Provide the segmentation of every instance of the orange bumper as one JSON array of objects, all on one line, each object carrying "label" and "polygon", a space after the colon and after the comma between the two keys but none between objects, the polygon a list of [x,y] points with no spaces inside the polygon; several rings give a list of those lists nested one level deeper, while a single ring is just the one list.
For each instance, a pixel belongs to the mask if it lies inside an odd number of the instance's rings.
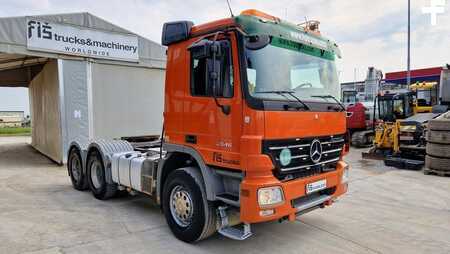
[{"label": "orange bumper", "polygon": [[[297,179],[286,182],[281,182],[273,176],[266,176],[247,178],[241,183],[240,208],[240,217],[242,222],[249,223],[255,223],[275,220],[287,217],[290,220],[295,220],[298,212],[297,208],[293,206],[292,201],[306,195],[306,185],[320,180],[326,179],[326,188],[329,189],[335,187],[335,189],[330,200],[324,202],[324,205],[331,205],[333,200],[347,192],[347,183],[341,183],[341,180],[344,169],[347,165],[344,161],[338,161],[336,170],[311,177]],[[282,188],[284,196],[284,202],[275,206],[261,208],[258,203],[258,196],[257,198],[258,189],[272,186],[279,186]],[[261,213],[270,214],[265,216]]]}]

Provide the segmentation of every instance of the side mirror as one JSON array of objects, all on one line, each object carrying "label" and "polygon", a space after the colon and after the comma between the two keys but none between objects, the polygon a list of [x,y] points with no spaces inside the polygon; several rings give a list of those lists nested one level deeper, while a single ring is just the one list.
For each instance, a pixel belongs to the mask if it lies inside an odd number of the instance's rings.
[{"label": "side mirror", "polygon": [[195,43],[188,47],[188,49],[191,53],[191,57],[195,59],[212,58],[221,56],[222,52],[221,48],[221,44],[220,42],[204,39]]},{"label": "side mirror", "polygon": [[226,115],[230,114],[231,107],[226,105],[220,105],[217,98],[223,96],[223,69],[224,61],[223,57],[226,51],[229,47],[228,41],[213,41],[205,39],[192,44],[188,49],[191,53],[191,57],[194,59],[202,59],[206,60],[206,68],[207,90],[208,90],[207,94],[211,94],[214,98],[217,106],[221,108],[223,113]]},{"label": "side mirror", "polygon": [[246,42],[245,46],[247,49],[254,50],[258,50],[263,48],[267,46],[271,41],[271,39],[269,35],[253,35],[255,36],[250,36],[246,37]]},{"label": "side mirror", "polygon": [[205,39],[197,42],[191,45],[188,49],[191,53],[191,57],[195,59],[201,59],[210,57],[211,53],[210,47],[211,45],[211,41]]},{"label": "side mirror", "polygon": [[213,60],[215,59],[208,58],[207,61],[207,72],[208,84],[214,96],[221,96],[221,90],[222,78],[222,72],[221,74],[222,68],[222,63],[219,59]]}]

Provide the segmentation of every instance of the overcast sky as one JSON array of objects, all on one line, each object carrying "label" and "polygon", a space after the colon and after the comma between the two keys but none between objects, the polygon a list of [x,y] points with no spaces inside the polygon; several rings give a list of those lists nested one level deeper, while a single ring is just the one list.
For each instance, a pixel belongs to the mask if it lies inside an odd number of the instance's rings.
[{"label": "overcast sky", "polygon": [[[341,48],[344,57],[337,63],[341,81],[354,81],[356,71],[356,80],[364,79],[367,67],[373,66],[387,72],[406,69],[406,60],[407,0],[374,1],[358,0],[264,0],[258,1],[230,0],[235,15],[245,9],[255,8],[295,23],[303,22],[307,18],[321,21],[321,30],[324,35],[336,41]],[[126,29],[155,41],[160,42],[162,24],[167,21],[180,20],[191,20],[197,24],[229,16],[226,0],[104,0],[0,0],[0,17],[75,12],[89,12]],[[440,66],[450,62],[450,4],[448,0],[444,14],[438,14],[437,25],[431,26],[430,15],[422,13],[422,7],[430,5],[430,0],[414,0],[412,4],[411,12],[412,28],[412,68]],[[26,89],[0,89],[0,110],[4,109],[19,110],[26,107]]]}]

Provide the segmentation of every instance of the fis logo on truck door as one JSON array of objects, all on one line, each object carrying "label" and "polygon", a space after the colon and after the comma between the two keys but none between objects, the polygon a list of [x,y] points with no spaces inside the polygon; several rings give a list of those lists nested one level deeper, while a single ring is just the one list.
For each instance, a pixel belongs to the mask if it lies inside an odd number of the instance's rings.
[{"label": "fis logo on truck door", "polygon": [[35,35],[35,33],[38,38],[48,39],[52,40],[52,30],[51,32],[52,27],[47,22],[43,22],[32,20],[31,19],[28,23],[28,38],[34,37],[32,36]]},{"label": "fis logo on truck door", "polygon": [[219,163],[229,164],[234,165],[240,165],[240,161],[238,160],[228,159],[223,157],[222,153],[214,152],[213,155],[213,161]]}]

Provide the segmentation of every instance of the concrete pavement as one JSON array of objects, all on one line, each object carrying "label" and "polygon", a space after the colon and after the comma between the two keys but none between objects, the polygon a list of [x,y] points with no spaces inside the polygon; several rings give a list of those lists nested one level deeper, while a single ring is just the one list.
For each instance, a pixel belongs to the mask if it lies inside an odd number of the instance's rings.
[{"label": "concrete pavement", "polygon": [[0,137],[0,225],[0,253],[207,253],[398,253],[450,253],[450,177],[424,176],[422,172],[398,170],[385,167],[381,161],[361,160],[360,151],[354,149],[346,159],[351,164],[350,189],[348,194],[331,207],[307,214],[295,223],[266,223],[253,226],[254,236],[244,242],[233,241],[218,235],[194,245],[182,243],[172,236],[158,207],[144,196],[122,197],[107,201],[96,200],[89,192],[81,192],[73,190],[65,167],[57,166],[31,148],[27,137]]}]

